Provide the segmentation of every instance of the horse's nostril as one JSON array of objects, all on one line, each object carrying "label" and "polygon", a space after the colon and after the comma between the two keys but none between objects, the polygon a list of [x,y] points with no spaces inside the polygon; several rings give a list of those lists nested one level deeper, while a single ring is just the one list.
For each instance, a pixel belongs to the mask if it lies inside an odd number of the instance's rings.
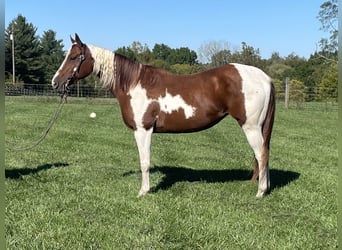
[{"label": "horse's nostril", "polygon": [[56,82],[52,81],[52,86],[55,90],[57,88],[59,84]]}]

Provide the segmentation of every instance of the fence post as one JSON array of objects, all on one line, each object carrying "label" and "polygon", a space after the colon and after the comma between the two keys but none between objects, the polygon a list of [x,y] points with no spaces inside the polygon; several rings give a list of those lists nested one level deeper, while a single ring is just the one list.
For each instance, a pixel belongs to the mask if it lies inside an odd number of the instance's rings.
[{"label": "fence post", "polygon": [[286,77],[285,82],[285,108],[288,109],[289,99],[289,77]]},{"label": "fence post", "polygon": [[14,48],[15,50],[14,43],[14,33],[13,24],[12,26],[12,30],[10,35],[10,39],[12,42],[12,64],[13,84],[14,85],[16,81],[15,76],[15,53]]},{"label": "fence post", "polygon": [[80,95],[80,91],[79,82],[78,80],[76,86],[77,84],[77,97],[81,96]]}]

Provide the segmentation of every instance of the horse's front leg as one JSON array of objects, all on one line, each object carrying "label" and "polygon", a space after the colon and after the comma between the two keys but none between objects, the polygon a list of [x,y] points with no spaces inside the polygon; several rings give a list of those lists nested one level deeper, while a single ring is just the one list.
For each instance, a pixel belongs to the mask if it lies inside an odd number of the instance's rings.
[{"label": "horse's front leg", "polygon": [[138,197],[145,195],[150,189],[149,178],[150,158],[150,154],[151,140],[153,128],[147,130],[143,128],[136,128],[138,129],[134,131],[134,134],[139,153],[140,162],[142,178],[141,188],[139,192]]}]

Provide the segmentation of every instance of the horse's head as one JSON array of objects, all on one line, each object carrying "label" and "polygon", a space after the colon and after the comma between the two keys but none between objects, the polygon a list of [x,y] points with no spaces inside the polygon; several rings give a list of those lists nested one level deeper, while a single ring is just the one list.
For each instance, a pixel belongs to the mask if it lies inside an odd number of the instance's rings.
[{"label": "horse's head", "polygon": [[52,88],[59,90],[67,90],[68,86],[72,84],[79,79],[83,79],[92,73],[94,61],[91,55],[89,48],[82,42],[77,34],[75,34],[75,39],[71,38],[72,45],[67,54],[63,62],[55,74],[52,80]]}]

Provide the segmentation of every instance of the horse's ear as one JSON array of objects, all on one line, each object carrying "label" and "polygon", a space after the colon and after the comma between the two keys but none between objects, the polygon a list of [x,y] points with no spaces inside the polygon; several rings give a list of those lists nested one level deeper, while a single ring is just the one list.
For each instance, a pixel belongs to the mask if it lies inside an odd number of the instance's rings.
[{"label": "horse's ear", "polygon": [[70,39],[72,44],[74,44],[76,42],[71,36],[70,34]]},{"label": "horse's ear", "polygon": [[83,46],[83,44],[79,37],[77,33],[75,33],[75,39],[77,44],[79,44]]}]

